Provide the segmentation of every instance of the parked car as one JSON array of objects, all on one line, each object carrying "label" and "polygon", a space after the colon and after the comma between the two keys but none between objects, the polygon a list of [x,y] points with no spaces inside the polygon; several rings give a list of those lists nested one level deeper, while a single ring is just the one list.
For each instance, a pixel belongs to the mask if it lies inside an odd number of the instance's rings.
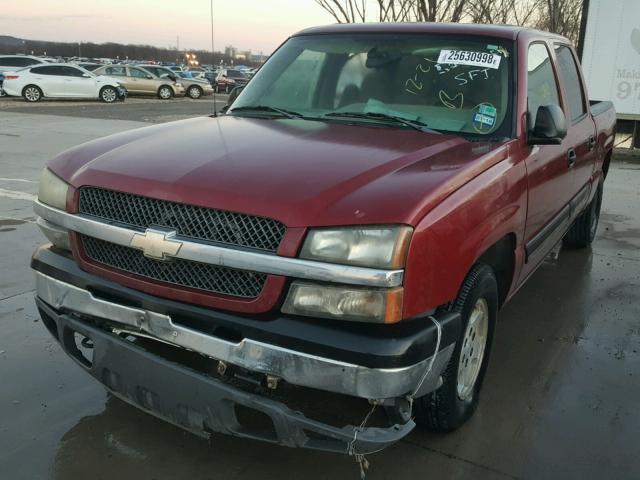
[{"label": "parked car", "polygon": [[215,88],[218,93],[223,92],[228,93],[236,87],[243,87],[248,83],[249,79],[244,73],[238,70],[230,69],[223,69],[217,75]]},{"label": "parked car", "polygon": [[[449,432],[466,423],[478,406],[500,308],[511,299],[559,242],[570,248],[584,248],[594,242],[615,133],[615,112],[610,102],[589,101],[575,50],[567,38],[520,27],[461,24],[344,24],[306,30],[286,40],[223,115],[197,118],[125,132],[76,147],[51,160],[44,171],[35,208],[39,225],[52,243],[35,251],[36,299],[43,322],[67,354],[119,398],[204,437],[219,432],[286,445],[360,454],[376,451],[403,438],[418,424],[439,432]],[[345,417],[359,404],[363,414],[355,420]],[[306,416],[318,405],[321,417]]]},{"label": "parked car", "polygon": [[111,103],[126,97],[126,91],[116,79],[94,74],[74,64],[38,64],[18,71],[6,73],[3,88],[6,94],[12,96],[22,96],[27,102],[36,102],[45,97],[54,98],[84,98],[99,99],[107,103]]},{"label": "parked car", "polygon": [[42,63],[46,63],[44,60],[38,57],[26,55],[0,55],[0,95],[3,95],[3,84],[5,72],[10,72],[22,69],[29,66]]},{"label": "parked car", "polygon": [[181,76],[186,72],[175,72],[164,66],[147,64],[140,64],[138,66],[160,78],[169,78],[175,81],[179,81],[183,86],[186,95],[193,99],[197,99],[209,95],[213,94],[213,88],[206,79],[202,79],[183,77]]},{"label": "parked car", "polygon": [[165,78],[159,78],[142,68],[131,65],[122,65],[118,64],[99,67],[93,72],[99,75],[103,74],[117,79],[127,90],[129,94],[136,95],[154,95],[163,100],[168,100],[175,96],[180,96],[184,95],[184,88],[180,82]]}]

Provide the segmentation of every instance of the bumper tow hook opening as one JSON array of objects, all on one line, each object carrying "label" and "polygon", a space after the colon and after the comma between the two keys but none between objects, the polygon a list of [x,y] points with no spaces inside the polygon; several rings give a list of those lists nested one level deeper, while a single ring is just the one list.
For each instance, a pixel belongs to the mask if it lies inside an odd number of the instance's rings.
[{"label": "bumper tow hook opening", "polygon": [[278,377],[271,375],[267,375],[266,378],[267,383],[267,387],[272,390],[276,390],[280,379]]}]

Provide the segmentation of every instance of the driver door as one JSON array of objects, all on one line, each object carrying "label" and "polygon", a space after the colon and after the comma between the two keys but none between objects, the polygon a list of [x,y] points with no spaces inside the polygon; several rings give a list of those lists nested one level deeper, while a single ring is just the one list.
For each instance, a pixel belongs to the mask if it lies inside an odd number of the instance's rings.
[{"label": "driver door", "polygon": [[135,85],[135,90],[142,93],[148,93],[155,94],[159,86],[157,81],[155,77],[151,74],[141,69],[133,67],[128,67],[128,76],[130,79],[132,84]]},{"label": "driver door", "polygon": [[89,76],[85,77],[84,72],[76,68],[69,66],[63,66],[62,68],[65,79],[65,96],[80,98],[91,98],[97,96],[95,81],[93,77]]}]

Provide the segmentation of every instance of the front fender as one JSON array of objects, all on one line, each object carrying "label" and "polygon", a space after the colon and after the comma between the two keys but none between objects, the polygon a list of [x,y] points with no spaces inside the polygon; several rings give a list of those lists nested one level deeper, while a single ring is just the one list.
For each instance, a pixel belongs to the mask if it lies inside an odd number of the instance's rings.
[{"label": "front fender", "polygon": [[[508,234],[516,234],[516,251],[521,245],[526,217],[527,194],[526,173],[524,162],[507,157],[460,188],[427,214],[416,226],[409,250],[404,282],[405,288],[403,318],[414,317],[451,301],[456,297],[464,279],[475,262],[493,245]],[[516,255],[516,274],[519,269],[520,256]]]}]

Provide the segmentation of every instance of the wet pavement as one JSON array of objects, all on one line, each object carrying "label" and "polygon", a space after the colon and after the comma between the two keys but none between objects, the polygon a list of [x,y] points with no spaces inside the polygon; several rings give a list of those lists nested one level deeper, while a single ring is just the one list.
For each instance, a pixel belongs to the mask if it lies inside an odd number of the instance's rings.
[{"label": "wet pavement", "polygon": [[[97,101],[44,99],[36,103],[29,103],[19,97],[6,97],[0,97],[0,116],[5,112],[36,114],[41,114],[99,119],[122,120],[129,120],[156,123],[178,120],[195,116],[211,115],[213,111],[213,96],[209,96],[196,100],[184,97],[167,100],[163,100],[150,96],[139,96],[127,98],[125,102],[116,102],[112,104],[107,104]],[[225,106],[229,96],[225,94],[216,94],[216,105],[218,110]]]},{"label": "wet pavement", "polygon": [[[439,436],[418,429],[398,444],[370,458],[369,479],[440,478],[444,479],[543,478],[637,478],[640,467],[640,409],[640,194],[640,166],[614,162],[605,189],[602,218],[594,248],[581,251],[562,251],[558,260],[546,262],[501,313],[492,358],[479,409],[473,419],[458,432]],[[45,160],[64,148],[95,137],[143,125],[135,122],[5,113],[0,119],[0,264],[0,478],[11,480],[48,478],[55,479],[243,479],[294,478],[323,479],[360,478],[355,462],[344,456],[284,448],[217,435],[208,443],[108,396],[103,388],[65,356],[39,320],[33,301],[33,278],[28,268],[30,253],[43,239],[34,224],[31,201],[36,192],[38,175]]]}]

